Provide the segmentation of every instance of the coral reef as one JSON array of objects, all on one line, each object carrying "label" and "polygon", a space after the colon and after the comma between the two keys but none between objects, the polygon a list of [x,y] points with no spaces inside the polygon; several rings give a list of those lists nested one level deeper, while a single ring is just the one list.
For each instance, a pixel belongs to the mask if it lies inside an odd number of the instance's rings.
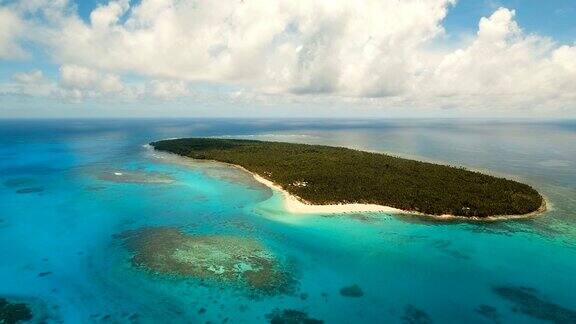
[{"label": "coral reef", "polygon": [[271,313],[266,316],[271,324],[320,324],[324,321],[315,319],[309,317],[307,313],[301,311],[290,309],[288,309],[281,311],[277,309]]},{"label": "coral reef", "polygon": [[4,298],[0,298],[0,323],[7,324],[17,323],[23,321],[28,321],[33,318],[32,313],[29,307],[24,303],[20,303],[10,302]]},{"label": "coral reef", "polygon": [[498,287],[494,287],[494,292],[501,297],[508,300],[514,304],[513,311],[522,313],[533,318],[554,323],[576,323],[576,311],[551,302],[539,296],[538,291],[532,288],[519,286],[500,286]]},{"label": "coral reef", "polygon": [[187,234],[176,228],[164,227],[144,228],[137,230],[124,232],[120,236],[123,240],[125,246],[133,253],[132,262],[135,266],[145,268],[154,273],[181,276],[225,283],[238,284],[258,292],[268,293],[287,292],[291,285],[292,281],[287,271],[282,270],[277,258],[256,240],[239,236],[221,235],[193,235]]},{"label": "coral reef", "polygon": [[344,287],[340,289],[340,293],[342,296],[349,297],[362,297],[364,294],[362,290],[358,285],[354,284],[354,285]]}]

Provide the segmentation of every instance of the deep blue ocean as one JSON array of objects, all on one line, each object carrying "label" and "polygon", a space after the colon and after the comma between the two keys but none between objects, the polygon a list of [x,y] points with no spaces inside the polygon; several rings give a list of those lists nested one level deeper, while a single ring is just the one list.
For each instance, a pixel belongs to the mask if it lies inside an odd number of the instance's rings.
[{"label": "deep blue ocean", "polygon": [[[576,122],[522,122],[441,120],[393,120],[371,121],[313,120],[188,120],[90,120],[0,121],[0,296],[29,303],[35,312],[34,321],[53,323],[259,323],[292,319],[294,323],[315,320],[336,323],[576,323]],[[423,218],[382,214],[294,215],[283,210],[281,195],[263,186],[242,171],[215,163],[188,161],[158,154],[144,146],[154,140],[188,136],[215,136],[336,145],[467,167],[525,182],[539,190],[549,200],[551,210],[538,218],[487,223],[469,222],[441,222]],[[133,252],[121,240],[122,233],[146,228],[171,228],[187,235],[219,236],[248,238],[266,248],[290,278],[290,290],[258,296],[241,286],[191,277],[161,274],[138,267],[132,262]],[[345,294],[344,287],[355,287],[356,294]]]}]

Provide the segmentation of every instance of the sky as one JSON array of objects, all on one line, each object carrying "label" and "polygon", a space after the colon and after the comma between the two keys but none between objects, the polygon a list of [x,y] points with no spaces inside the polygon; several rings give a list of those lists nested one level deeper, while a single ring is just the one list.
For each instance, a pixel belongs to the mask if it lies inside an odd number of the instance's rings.
[{"label": "sky", "polygon": [[576,117],[576,2],[571,0],[329,0],[237,0],[233,1],[211,0],[0,0],[0,118],[121,117],[327,117],[339,118],[436,117],[567,119]]}]

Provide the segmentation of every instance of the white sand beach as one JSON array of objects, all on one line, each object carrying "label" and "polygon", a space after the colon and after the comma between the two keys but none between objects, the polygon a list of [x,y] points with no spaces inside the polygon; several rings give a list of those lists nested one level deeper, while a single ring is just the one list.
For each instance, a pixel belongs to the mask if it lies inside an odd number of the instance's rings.
[{"label": "white sand beach", "polygon": [[[339,213],[362,212],[379,212],[396,214],[403,213],[401,214],[412,213],[391,207],[372,204],[361,204],[357,203],[351,204],[316,205],[309,204],[302,201],[271,181],[251,172],[255,180],[269,187],[282,193],[284,197],[286,210],[295,214],[310,214],[314,213],[327,214]],[[242,168],[248,172],[246,169]]]},{"label": "white sand beach", "polygon": [[479,217],[459,216],[447,214],[441,215],[432,215],[411,211],[407,211],[388,206],[372,204],[362,204],[358,203],[348,204],[314,205],[305,202],[285,190],[271,181],[260,176],[240,166],[231,164],[231,165],[251,174],[255,180],[274,190],[281,192],[284,198],[285,204],[284,206],[287,211],[294,214],[335,214],[348,213],[371,212],[380,212],[390,214],[400,214],[434,218],[434,219],[448,221],[455,220],[477,221],[486,222],[529,218],[538,216],[549,210],[549,204],[545,198],[543,204],[538,210],[528,214],[520,215],[497,215],[485,217]]}]

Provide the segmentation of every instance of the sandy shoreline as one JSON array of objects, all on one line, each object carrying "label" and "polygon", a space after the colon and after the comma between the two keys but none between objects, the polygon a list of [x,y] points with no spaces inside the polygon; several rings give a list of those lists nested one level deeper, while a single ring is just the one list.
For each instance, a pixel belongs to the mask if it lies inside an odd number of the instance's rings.
[{"label": "sandy shoreline", "polygon": [[394,207],[372,204],[361,204],[357,203],[349,204],[315,205],[304,202],[271,181],[260,176],[240,166],[231,164],[230,165],[240,169],[251,174],[255,180],[265,185],[273,190],[276,190],[282,193],[284,200],[284,206],[287,211],[294,214],[335,214],[350,213],[373,212],[378,212],[390,214],[396,214],[411,215],[431,218],[448,221],[453,220],[484,221],[495,221],[515,219],[521,219],[534,217],[543,214],[547,209],[547,202],[545,198],[541,207],[537,210],[531,213],[522,215],[502,215],[482,217],[475,217],[459,216],[447,214],[443,215],[433,215],[399,209]]},{"label": "sandy shoreline", "polygon": [[[435,219],[445,221],[479,221],[484,222],[531,218],[541,215],[548,210],[549,204],[544,196],[542,205],[539,209],[531,213],[519,215],[499,215],[483,217],[472,217],[451,215],[447,214],[443,215],[433,215],[399,209],[394,207],[372,204],[359,204],[361,203],[345,204],[316,205],[305,202],[273,182],[239,165],[212,160],[208,160],[210,161],[227,165],[239,169],[252,175],[255,180],[271,189],[281,193],[284,200],[284,208],[289,212],[293,214],[339,214],[348,213],[379,212],[389,214],[395,214],[410,215]],[[154,150],[156,149],[147,143],[146,147],[158,152],[188,159],[191,158],[167,152]]]},{"label": "sandy shoreline", "polygon": [[266,179],[243,168],[240,168],[252,174],[255,180],[274,190],[281,192],[284,198],[286,210],[291,213],[300,214],[305,214],[320,213],[325,214],[359,212],[379,212],[396,214],[400,214],[412,213],[395,208],[386,206],[371,204],[358,204],[360,203],[351,204],[315,205],[303,202],[299,199],[271,181]]}]

